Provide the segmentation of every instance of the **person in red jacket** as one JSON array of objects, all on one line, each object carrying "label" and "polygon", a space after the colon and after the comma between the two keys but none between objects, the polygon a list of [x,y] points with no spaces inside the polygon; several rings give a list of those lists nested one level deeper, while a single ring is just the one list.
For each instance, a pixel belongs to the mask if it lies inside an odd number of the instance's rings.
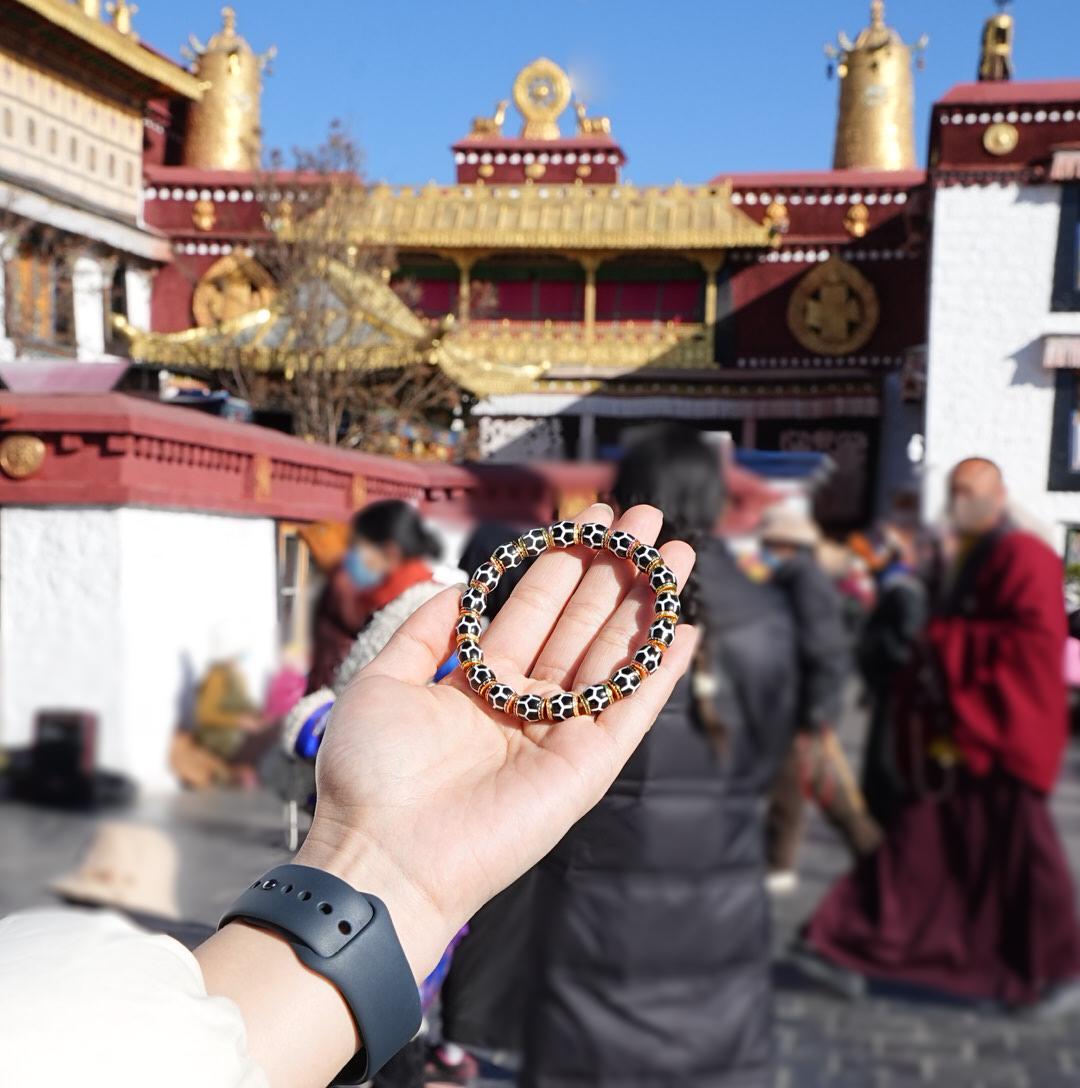
[{"label": "person in red jacket", "polygon": [[901,813],[880,850],[831,888],[808,924],[794,962],[813,974],[856,995],[864,977],[891,980],[974,999],[990,998],[1012,1006],[1036,1005],[1046,1015],[1080,1006],[1080,937],[1071,875],[1048,806],[1067,740],[1066,695],[1062,665],[1066,631],[1062,562],[1041,539],[1015,528],[1008,519],[1006,487],[996,464],[975,457],[958,464],[950,477],[949,514],[956,541],[919,657],[897,687],[911,693],[899,717],[900,759],[911,785],[912,800]]}]

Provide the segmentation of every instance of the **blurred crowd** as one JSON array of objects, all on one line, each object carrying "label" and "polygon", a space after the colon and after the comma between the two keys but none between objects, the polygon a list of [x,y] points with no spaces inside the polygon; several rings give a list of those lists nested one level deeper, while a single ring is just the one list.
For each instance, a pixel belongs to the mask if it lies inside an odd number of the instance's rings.
[{"label": "blurred crowd", "polygon": [[[827,539],[800,497],[768,509],[752,538],[723,539],[724,479],[715,449],[688,431],[663,430],[641,440],[623,457],[611,497],[616,510],[647,502],[664,514],[662,541],[681,538],[696,547],[698,564],[682,595],[686,618],[701,630],[694,665],[610,791],[541,864],[495,898],[462,931],[425,987],[426,1031],[379,1075],[382,1085],[467,1084],[477,1075],[477,1055],[513,1056],[522,1086],[561,1088],[585,1084],[763,1085],[771,1082],[770,895],[788,895],[799,882],[799,847],[806,808],[816,806],[851,854],[851,871],[825,894],[786,956],[808,979],[854,1001],[875,984],[897,983],[956,1000],[986,1001],[1048,1018],[1080,1007],[1080,942],[1071,876],[1048,806],[1068,736],[1067,617],[1061,560],[1048,542],[1018,524],[1001,472],[977,456],[953,468],[944,519],[924,525],[917,493],[898,494],[879,523],[842,541]],[[261,705],[249,692],[227,633],[200,683],[191,721],[173,746],[173,768],[190,785],[268,783],[295,805],[315,803],[315,756],[334,699],[409,615],[445,586],[457,584],[522,527],[480,524],[450,566],[441,562],[440,539],[407,503],[385,500],[362,509],[348,531],[314,526],[309,543],[326,576],[314,608],[311,660],[289,654]],[[840,725],[866,722],[858,767],[840,741]],[[491,618],[512,590],[521,569],[508,571],[487,606]],[[458,667],[451,655],[432,682]]]}]

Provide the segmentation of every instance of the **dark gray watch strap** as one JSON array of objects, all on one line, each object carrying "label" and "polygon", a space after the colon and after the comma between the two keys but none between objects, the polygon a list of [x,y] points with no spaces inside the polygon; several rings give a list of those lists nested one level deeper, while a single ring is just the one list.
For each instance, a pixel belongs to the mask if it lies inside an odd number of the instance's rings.
[{"label": "dark gray watch strap", "polygon": [[291,864],[274,868],[249,887],[222,917],[219,927],[238,919],[276,931],[288,939],[300,961],[338,987],[348,1004],[357,1024],[364,1047],[338,1078],[338,1083],[359,1083],[368,1079],[415,1035],[421,1024],[421,1008],[417,986],[384,904],[377,897],[361,893],[342,880],[322,870]]}]

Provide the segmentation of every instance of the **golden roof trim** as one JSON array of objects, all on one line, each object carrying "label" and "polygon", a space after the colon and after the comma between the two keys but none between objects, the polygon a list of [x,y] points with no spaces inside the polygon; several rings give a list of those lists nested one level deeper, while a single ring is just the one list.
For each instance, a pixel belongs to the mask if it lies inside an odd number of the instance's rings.
[{"label": "golden roof trim", "polygon": [[56,27],[70,34],[148,79],[190,100],[198,100],[202,94],[202,85],[198,79],[178,65],[152,52],[107,24],[85,14],[80,7],[61,0],[15,0]]},{"label": "golden roof trim", "polygon": [[[505,250],[515,248],[559,250],[715,250],[736,247],[765,247],[771,244],[770,230],[731,203],[731,181],[719,186],[640,188],[629,185],[468,185],[395,189],[379,184],[359,197],[345,190],[336,199],[356,204],[326,208],[326,215],[337,237],[345,223],[349,242],[361,246],[435,250],[458,249]],[[296,227],[299,236],[317,237],[321,212]]]}]

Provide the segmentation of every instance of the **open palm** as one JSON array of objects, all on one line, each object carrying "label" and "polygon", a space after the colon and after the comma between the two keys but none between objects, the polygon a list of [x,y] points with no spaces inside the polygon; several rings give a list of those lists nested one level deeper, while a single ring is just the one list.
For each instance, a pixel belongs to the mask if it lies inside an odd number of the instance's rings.
[{"label": "open palm", "polygon": [[[311,831],[297,861],[329,869],[386,901],[417,976],[432,968],[450,938],[484,901],[538,861],[603,794],[649,728],[691,660],[694,630],[681,626],[663,664],[633,695],[594,717],[577,717],[561,723],[524,723],[493,710],[471,692],[459,672],[434,687],[427,682],[451,650],[459,593],[448,589],[411,616],[375,660],[356,677],[337,702],[317,761],[318,805]],[[519,691],[545,694],[604,680],[642,641],[653,612],[652,592],[628,562],[581,547],[542,555],[527,572],[482,639],[486,659],[498,677]],[[634,507],[617,524],[646,543],[654,543],[663,519],[653,507]],[[693,566],[693,551],[680,541],[664,545],[662,553],[682,585]],[[577,519],[611,524],[611,508],[598,504]]]}]

